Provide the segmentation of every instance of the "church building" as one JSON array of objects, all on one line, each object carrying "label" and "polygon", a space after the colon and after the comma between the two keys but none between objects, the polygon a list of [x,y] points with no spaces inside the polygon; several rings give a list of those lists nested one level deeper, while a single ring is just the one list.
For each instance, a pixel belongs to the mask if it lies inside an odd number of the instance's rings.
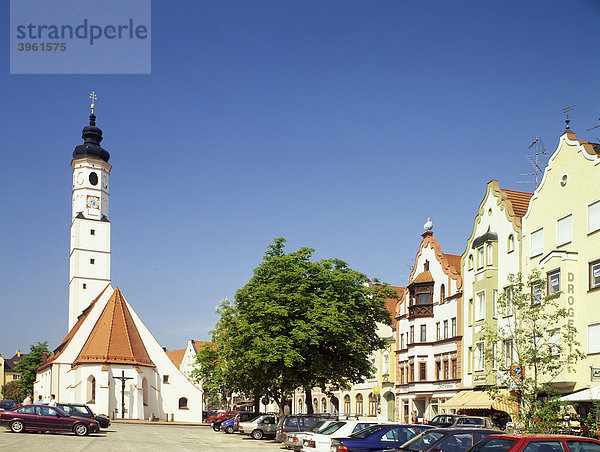
[{"label": "church building", "polygon": [[152,416],[177,421],[202,422],[203,394],[175,365],[136,313],[121,291],[111,283],[110,264],[109,178],[112,167],[109,163],[110,153],[101,147],[102,131],[95,125],[94,103],[89,124],[83,130],[84,143],[75,148],[71,165],[73,169],[72,194],[72,219],[70,241],[70,265],[68,334],[38,370],[34,390],[36,399],[40,395],[47,401],[52,393],[60,403],[87,403],[95,413],[130,419],[148,419]]}]

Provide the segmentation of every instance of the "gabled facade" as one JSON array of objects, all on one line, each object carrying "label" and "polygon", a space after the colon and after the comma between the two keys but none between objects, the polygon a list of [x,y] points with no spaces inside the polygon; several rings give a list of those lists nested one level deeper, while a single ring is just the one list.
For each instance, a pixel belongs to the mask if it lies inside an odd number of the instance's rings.
[{"label": "gabled facade", "polygon": [[24,355],[21,350],[17,350],[15,354],[12,358],[4,358],[0,353],[0,399],[2,396],[2,386],[12,381],[21,379],[21,372],[16,371],[15,367],[20,360]]},{"label": "gabled facade", "polygon": [[439,408],[442,403],[456,394],[460,386],[461,372],[462,304],[462,278],[460,272],[460,257],[443,253],[439,244],[433,236],[432,225],[428,220],[404,297],[397,303],[395,320],[396,332],[396,404],[398,411],[397,419],[401,422],[410,422],[416,419],[429,420],[439,413]]},{"label": "gabled facade", "polygon": [[[485,196],[480,204],[471,235],[467,242],[467,246],[461,258],[462,273],[464,282],[463,297],[464,301],[463,316],[463,365],[462,384],[463,388],[482,388],[489,384],[495,384],[495,376],[489,360],[485,360],[486,345],[482,336],[485,326],[494,327],[505,323],[510,320],[504,316],[512,314],[499,312],[497,300],[509,282],[508,277],[521,271],[521,220],[527,209],[531,194],[516,191],[501,189],[497,180],[492,180],[487,185]],[[511,360],[511,344],[495,344],[502,347],[502,355],[508,364]]]},{"label": "gabled facade", "polygon": [[577,139],[574,133],[568,128],[560,138],[558,147],[549,159],[541,182],[533,194],[528,209],[523,218],[523,271],[527,276],[535,269],[540,270],[547,281],[547,292],[561,291],[559,303],[568,310],[568,322],[577,328],[577,339],[581,343],[580,350],[586,354],[587,358],[578,362],[573,372],[564,372],[554,380],[554,386],[565,393],[599,385],[600,378],[600,289],[600,184],[600,145]]}]

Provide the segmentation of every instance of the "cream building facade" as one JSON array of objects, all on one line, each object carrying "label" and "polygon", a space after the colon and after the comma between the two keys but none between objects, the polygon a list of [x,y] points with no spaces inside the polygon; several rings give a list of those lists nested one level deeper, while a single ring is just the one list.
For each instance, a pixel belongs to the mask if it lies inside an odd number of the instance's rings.
[{"label": "cream building facade", "polygon": [[541,182],[533,194],[528,209],[523,218],[523,260],[522,267],[525,275],[529,275],[534,269],[540,270],[547,281],[548,292],[560,291],[559,304],[568,310],[568,322],[577,328],[577,338],[581,345],[579,349],[587,355],[586,359],[579,361],[571,372],[565,371],[554,380],[554,386],[565,393],[600,385],[600,278],[600,169],[600,145],[577,139],[567,125],[567,129],[560,138],[558,147],[550,157]]}]

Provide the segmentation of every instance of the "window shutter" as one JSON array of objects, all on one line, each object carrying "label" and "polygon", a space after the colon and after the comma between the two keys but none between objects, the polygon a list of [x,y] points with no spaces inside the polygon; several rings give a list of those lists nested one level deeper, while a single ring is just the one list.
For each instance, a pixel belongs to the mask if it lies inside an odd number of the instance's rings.
[{"label": "window shutter", "polygon": [[569,215],[563,218],[562,218],[557,221],[557,245],[559,246],[568,243],[572,241],[572,215]]},{"label": "window shutter", "polygon": [[530,238],[530,257],[536,256],[543,253],[543,228],[538,230],[531,233]]},{"label": "window shutter", "polygon": [[588,206],[588,232],[592,232],[596,230],[600,229],[600,201],[596,201]]}]

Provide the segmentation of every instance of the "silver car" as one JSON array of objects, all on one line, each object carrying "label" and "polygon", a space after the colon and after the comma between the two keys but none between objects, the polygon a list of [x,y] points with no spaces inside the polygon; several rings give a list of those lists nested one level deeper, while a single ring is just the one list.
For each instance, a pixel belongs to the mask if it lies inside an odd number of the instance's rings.
[{"label": "silver car", "polygon": [[260,416],[249,422],[240,422],[239,427],[239,433],[249,435],[253,438],[259,440],[265,437],[275,437],[277,429],[278,417],[277,415],[268,414]]},{"label": "silver car", "polygon": [[331,424],[338,421],[334,419],[320,419],[311,425],[306,431],[300,432],[295,432],[287,434],[284,441],[284,445],[289,449],[298,450],[302,449],[303,439],[306,433],[317,433],[325,428]]}]

